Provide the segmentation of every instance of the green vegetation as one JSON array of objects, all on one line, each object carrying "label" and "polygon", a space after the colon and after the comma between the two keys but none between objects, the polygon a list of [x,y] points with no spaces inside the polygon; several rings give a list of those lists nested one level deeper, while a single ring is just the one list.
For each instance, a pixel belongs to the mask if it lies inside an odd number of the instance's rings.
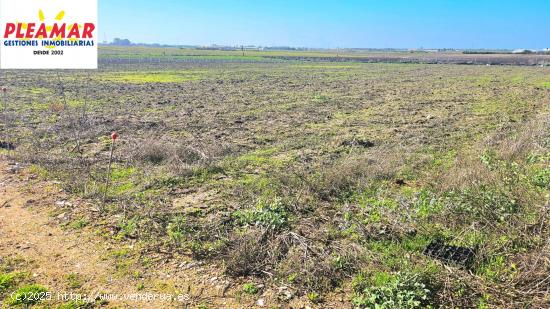
[{"label": "green vegetation", "polygon": [[145,73],[139,72],[115,72],[101,75],[99,79],[103,81],[123,83],[134,83],[138,84],[149,83],[178,83],[190,81],[199,80],[204,73],[200,71],[181,71],[173,72],[163,71],[161,72],[149,72]]},{"label": "green vegetation", "polygon": [[282,228],[288,224],[289,216],[282,201],[278,200],[275,200],[271,202],[259,201],[256,207],[252,209],[240,210],[233,213],[232,216],[237,224],[243,226],[262,226],[275,229]]},{"label": "green vegetation", "polygon": [[66,276],[67,283],[68,287],[74,290],[74,289],[78,289],[82,287],[83,281],[82,283],[82,279],[78,274],[72,273]]},{"label": "green vegetation", "polygon": [[83,301],[71,301],[63,304],[61,304],[56,308],[61,309],[86,309],[93,308],[93,304],[87,303]]},{"label": "green vegetation", "polygon": [[[14,88],[21,93],[21,102],[10,102],[9,110],[20,119],[35,119],[12,126],[6,130],[22,143],[14,155],[21,162],[32,162],[32,170],[44,178],[58,180],[66,192],[92,201],[98,211],[77,206],[67,210],[71,229],[94,226],[98,233],[124,248],[135,245],[139,250],[115,249],[112,254],[118,275],[134,275],[136,262],[151,267],[158,258],[176,259],[181,255],[218,267],[227,280],[254,282],[236,286],[237,293],[275,295],[278,301],[298,297],[307,302],[332,304],[334,292],[354,288],[347,298],[359,308],[421,308],[451,305],[458,307],[545,307],[547,267],[534,261],[547,254],[548,199],[550,192],[550,139],[547,71],[538,67],[437,65],[394,63],[364,63],[345,61],[316,61],[315,57],[335,57],[331,53],[303,52],[231,52],[176,49],[107,47],[101,50],[102,58],[110,60],[91,79],[79,72],[66,73],[74,85],[94,89],[89,101],[100,102],[82,113],[83,104],[68,104],[72,114],[53,108],[17,108],[27,100],[45,106],[60,102],[40,98],[46,91],[22,92],[31,83],[48,90],[57,87],[41,73],[14,72],[13,80],[27,80]],[[110,140],[108,132],[119,131],[111,174],[107,175]],[[473,255],[469,257],[441,256],[452,250]],[[442,252],[429,253],[426,249],[432,244],[444,245]],[[80,149],[75,150],[75,131],[79,131]],[[366,54],[347,52],[342,57],[362,57]],[[75,103],[83,101],[77,94],[71,94]],[[280,296],[282,286],[293,292]],[[7,289],[15,289],[6,276]],[[151,61],[157,57],[174,61]]]},{"label": "green vegetation", "polygon": [[82,229],[88,225],[89,223],[87,219],[83,218],[82,218],[75,221],[70,225],[72,229],[78,230]]},{"label": "green vegetation", "polygon": [[10,296],[9,303],[11,305],[23,305],[27,306],[36,304],[47,298],[45,294],[49,291],[44,287],[39,285],[33,284],[34,285],[29,285],[21,287]]},{"label": "green vegetation", "polygon": [[321,298],[320,294],[319,294],[315,292],[311,292],[307,294],[307,296],[308,300],[315,304],[321,303],[322,302],[322,298]]},{"label": "green vegetation", "polygon": [[15,285],[16,274],[10,273],[8,274],[0,274],[0,295],[1,295],[6,291]]},{"label": "green vegetation", "polygon": [[417,276],[406,274],[398,273],[393,276],[386,274],[379,274],[375,280],[375,285],[358,289],[357,294],[352,301],[354,305],[360,308],[428,308],[432,306],[428,305],[430,291],[427,289],[425,284],[421,282]]},{"label": "green vegetation", "polygon": [[194,231],[194,226],[188,223],[186,217],[178,216],[179,217],[174,217],[167,227],[167,233],[171,240],[176,244],[181,245]]},{"label": "green vegetation", "polygon": [[243,285],[243,292],[250,295],[256,294],[260,291],[259,290],[254,283],[247,283]]}]

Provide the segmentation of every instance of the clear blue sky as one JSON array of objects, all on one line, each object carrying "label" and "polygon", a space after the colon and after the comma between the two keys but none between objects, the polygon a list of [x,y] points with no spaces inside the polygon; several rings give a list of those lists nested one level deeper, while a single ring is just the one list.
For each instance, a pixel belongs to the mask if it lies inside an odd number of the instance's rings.
[{"label": "clear blue sky", "polygon": [[99,21],[100,39],[127,38],[134,42],[200,45],[220,44],[229,45],[297,46],[331,48],[339,47],[398,48],[531,48],[535,49],[550,48],[550,0],[349,0],[194,0],[99,0]]}]

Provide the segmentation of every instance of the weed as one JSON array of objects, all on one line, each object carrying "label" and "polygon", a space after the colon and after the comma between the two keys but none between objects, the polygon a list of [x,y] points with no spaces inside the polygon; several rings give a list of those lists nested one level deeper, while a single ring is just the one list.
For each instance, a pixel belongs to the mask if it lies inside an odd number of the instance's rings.
[{"label": "weed", "polygon": [[425,190],[421,190],[418,194],[413,204],[414,209],[416,209],[417,213],[420,218],[426,218],[432,215],[437,214],[442,212],[444,208],[444,203],[439,199],[432,193]]},{"label": "weed", "polygon": [[14,286],[16,281],[16,274],[12,273],[8,273],[10,274],[0,274],[0,295],[6,291]]},{"label": "weed", "polygon": [[27,306],[36,304],[47,297],[48,290],[44,287],[39,285],[28,285],[20,288],[11,295],[8,303],[11,305],[23,305]]},{"label": "weed", "polygon": [[531,180],[532,184],[542,189],[546,189],[550,188],[550,168],[542,168],[540,169],[536,169],[532,176]]},{"label": "weed", "polygon": [[129,219],[123,220],[119,225],[119,231],[117,235],[118,240],[119,239],[135,237],[138,230],[138,226],[140,221],[140,218],[136,216]]},{"label": "weed", "polygon": [[375,279],[376,285],[359,290],[357,294],[352,301],[354,305],[360,308],[424,308],[429,306],[430,297],[429,299],[430,292],[424,283],[420,280],[418,276],[404,273],[397,273],[396,275],[388,276],[384,276],[383,280],[379,279]]},{"label": "weed", "polygon": [[318,304],[322,302],[322,298],[321,295],[315,292],[311,292],[307,294],[307,296],[308,300],[312,302],[314,304]]},{"label": "weed", "polygon": [[243,286],[243,292],[250,295],[256,294],[260,291],[259,290],[254,283],[245,283]]},{"label": "weed", "polygon": [[504,282],[508,279],[512,278],[516,274],[518,270],[516,265],[508,263],[505,257],[501,255],[495,255],[482,264],[478,269],[477,272],[481,275],[488,280],[495,282]]},{"label": "weed", "polygon": [[281,229],[288,225],[289,221],[289,214],[283,202],[279,199],[276,199],[272,201],[259,200],[255,208],[251,209],[235,211],[232,215],[232,217],[238,225],[245,226],[261,226],[273,229]]},{"label": "weed", "polygon": [[167,227],[167,233],[170,239],[174,244],[178,245],[182,245],[183,243],[191,233],[195,232],[195,226],[189,223],[186,217],[181,215],[173,218]]},{"label": "weed", "polygon": [[518,202],[512,197],[511,193],[500,187],[496,187],[480,184],[477,186],[468,188],[459,193],[451,193],[450,195],[456,211],[466,213],[473,217],[482,217],[488,220],[494,220],[503,222],[512,215],[518,212],[519,208]]},{"label": "weed", "polygon": [[66,303],[58,305],[57,309],[89,309],[94,307],[93,304],[83,301],[71,301]]},{"label": "weed", "polygon": [[66,275],[66,280],[69,288],[74,289],[78,289],[82,287],[82,281],[81,277],[77,274],[73,273]]},{"label": "weed", "polygon": [[82,218],[75,221],[70,224],[70,227],[76,230],[82,229],[88,225],[89,223],[88,219]]}]

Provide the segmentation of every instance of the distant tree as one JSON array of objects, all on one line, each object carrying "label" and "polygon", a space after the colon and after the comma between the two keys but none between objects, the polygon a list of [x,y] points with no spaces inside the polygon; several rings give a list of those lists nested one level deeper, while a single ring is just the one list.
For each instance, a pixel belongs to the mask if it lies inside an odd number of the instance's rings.
[{"label": "distant tree", "polygon": [[112,45],[125,46],[127,46],[132,45],[131,41],[127,39],[125,39],[115,38],[112,43]]}]

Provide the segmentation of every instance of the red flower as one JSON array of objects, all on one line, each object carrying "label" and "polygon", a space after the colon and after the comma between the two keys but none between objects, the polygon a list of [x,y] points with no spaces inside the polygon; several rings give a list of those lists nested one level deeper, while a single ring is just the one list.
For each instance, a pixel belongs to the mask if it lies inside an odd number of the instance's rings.
[{"label": "red flower", "polygon": [[112,132],[111,134],[111,138],[114,142],[118,137],[119,136],[117,132]]}]

